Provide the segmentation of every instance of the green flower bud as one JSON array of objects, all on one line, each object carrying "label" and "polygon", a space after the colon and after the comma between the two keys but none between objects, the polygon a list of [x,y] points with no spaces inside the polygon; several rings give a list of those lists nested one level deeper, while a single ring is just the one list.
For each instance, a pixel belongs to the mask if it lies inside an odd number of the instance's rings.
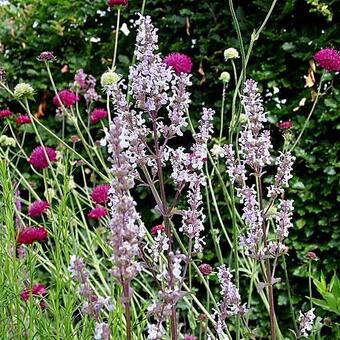
[{"label": "green flower bud", "polygon": [[16,144],[16,142],[14,138],[6,136],[7,135],[1,135],[0,138],[0,145],[7,147],[14,147]]},{"label": "green flower bud", "polygon": [[225,71],[223,72],[222,72],[219,78],[219,80],[220,80],[225,83],[229,83],[231,77],[229,73],[230,72]]},{"label": "green flower bud", "polygon": [[241,124],[243,124],[247,123],[248,119],[246,114],[242,113],[241,115],[240,113],[240,117],[239,120]]},{"label": "green flower bud", "polygon": [[20,83],[16,85],[14,89],[14,97],[17,99],[21,99],[25,98],[29,99],[33,99],[34,90],[32,86],[26,83]]},{"label": "green flower bud", "polygon": [[229,48],[224,51],[224,55],[225,61],[226,61],[230,59],[235,59],[240,57],[238,51],[234,48]]},{"label": "green flower bud", "polygon": [[104,87],[116,84],[121,78],[121,76],[112,70],[108,70],[108,71],[103,74],[102,73],[101,80],[101,85]]}]

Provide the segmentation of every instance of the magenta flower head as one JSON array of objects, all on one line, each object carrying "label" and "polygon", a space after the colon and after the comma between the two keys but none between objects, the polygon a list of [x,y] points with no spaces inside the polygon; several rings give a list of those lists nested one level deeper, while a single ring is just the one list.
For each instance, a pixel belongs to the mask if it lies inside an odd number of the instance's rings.
[{"label": "magenta flower head", "polygon": [[283,130],[287,130],[293,127],[293,124],[291,120],[286,120],[288,121],[281,121],[278,123],[278,127]]},{"label": "magenta flower head", "polygon": [[151,233],[151,234],[156,235],[159,233],[164,232],[165,230],[165,226],[162,224],[158,225],[157,225],[153,227],[152,226]]},{"label": "magenta flower head", "polygon": [[200,272],[204,275],[208,276],[209,275],[213,272],[213,269],[211,265],[204,263],[199,266],[199,268]]},{"label": "magenta flower head", "polygon": [[105,204],[108,200],[108,192],[110,188],[110,185],[106,184],[101,184],[103,185],[99,185],[93,188],[91,195],[92,200],[96,203],[99,204]]},{"label": "magenta flower head", "polygon": [[197,337],[195,336],[190,335],[186,335],[183,340],[197,340]]},{"label": "magenta flower head", "polygon": [[[62,106],[63,105],[66,107],[70,107],[74,105],[78,100],[79,102],[79,97],[73,92],[69,90],[63,90],[58,93],[58,96],[54,96],[53,100],[53,104],[58,107]],[[59,99],[58,97],[59,95]]]},{"label": "magenta flower head", "polygon": [[324,48],[326,49],[322,49],[316,53],[313,57],[315,61],[319,64],[320,67],[328,71],[332,72],[340,71],[340,52],[334,49],[330,48]]},{"label": "magenta flower head", "polygon": [[42,296],[46,295],[47,291],[45,286],[43,284],[37,283],[35,284],[33,284],[32,287],[26,287],[20,294],[20,298],[24,301],[28,301],[31,295],[34,296]]},{"label": "magenta flower head", "polygon": [[103,217],[107,215],[107,209],[103,207],[95,207],[97,208],[93,208],[88,214],[88,218],[98,220]]},{"label": "magenta flower head", "polygon": [[190,57],[184,54],[178,53],[172,53],[170,54],[164,58],[164,63],[168,66],[173,68],[177,74],[186,73],[191,73],[192,67],[193,65]]},{"label": "magenta flower head", "polygon": [[29,208],[28,215],[29,216],[33,218],[38,217],[45,213],[46,213],[50,206],[48,202],[43,200],[36,200],[31,204]]},{"label": "magenta flower head", "polygon": [[126,6],[128,4],[128,0],[108,0],[107,3],[108,6],[112,8],[112,7],[119,6]]},{"label": "magenta flower head", "polygon": [[[53,162],[57,160],[57,156],[56,152],[53,148],[47,147],[42,147],[40,146],[35,148],[32,152],[28,161],[35,169],[40,170],[47,168],[49,166],[49,162]],[[46,153],[48,157],[48,159],[47,160]]]},{"label": "magenta flower head", "polygon": [[43,61],[52,62],[56,60],[56,58],[53,53],[54,52],[47,51],[45,51],[41,53],[37,58],[38,61]]},{"label": "magenta flower head", "polygon": [[30,117],[27,115],[21,115],[17,117],[15,121],[17,125],[30,124],[32,122]]},{"label": "magenta flower head", "polygon": [[97,108],[93,110],[90,115],[90,119],[92,124],[96,124],[97,123],[101,120],[107,117],[108,115],[107,111],[105,109]]},{"label": "magenta flower head", "polygon": [[11,110],[7,109],[2,109],[4,110],[0,110],[0,118],[5,118],[11,116],[13,114]]},{"label": "magenta flower head", "polygon": [[45,241],[47,238],[47,234],[48,236],[47,230],[43,227],[27,227],[20,231],[20,232],[18,236],[17,243],[20,244],[24,244],[28,245],[33,243],[36,242]]}]

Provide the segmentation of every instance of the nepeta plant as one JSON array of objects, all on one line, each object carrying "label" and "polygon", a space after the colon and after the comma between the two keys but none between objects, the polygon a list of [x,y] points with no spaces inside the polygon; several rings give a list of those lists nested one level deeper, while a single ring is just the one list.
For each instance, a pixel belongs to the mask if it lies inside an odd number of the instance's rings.
[{"label": "nepeta plant", "polygon": [[[281,152],[275,159],[277,170],[273,184],[266,189],[263,185],[263,177],[267,171],[266,167],[272,165],[272,159],[271,155],[272,147],[269,130],[264,128],[264,124],[267,120],[256,82],[252,80],[247,80],[243,91],[244,95],[242,101],[247,121],[242,127],[239,138],[239,145],[234,152],[233,145],[226,145],[224,149],[224,155],[226,159],[227,169],[231,182],[236,184],[237,195],[243,207],[242,217],[247,228],[246,233],[240,236],[240,245],[248,256],[258,261],[261,265],[264,282],[260,289],[267,288],[270,310],[271,330],[272,338],[276,339],[276,322],[273,287],[277,281],[275,274],[278,258],[289,251],[283,242],[288,236],[292,223],[293,201],[285,199],[284,189],[288,187],[288,182],[291,177],[292,166],[294,158],[289,151]],[[271,230],[271,209],[276,203],[277,209],[274,230]]]},{"label": "nepeta plant", "polygon": [[[138,28],[136,49],[135,53],[137,62],[130,68],[128,95],[134,99],[134,108],[124,93],[126,86],[123,80],[106,89],[113,100],[117,117],[113,121],[105,139],[113,163],[112,172],[115,178],[111,185],[111,220],[110,224],[113,234],[114,261],[121,264],[116,273],[119,282],[125,287],[124,279],[130,280],[137,274],[140,267],[133,259],[137,257],[148,259],[143,265],[152,272],[159,286],[158,298],[147,308],[154,321],[150,323],[148,338],[153,339],[161,339],[166,333],[164,322],[171,318],[171,339],[178,339],[178,332],[176,304],[184,294],[182,288],[193,254],[201,251],[204,241],[202,233],[204,229],[203,223],[205,218],[203,213],[201,187],[205,185],[205,177],[202,170],[207,158],[207,147],[212,131],[213,110],[204,108],[199,125],[199,130],[194,136],[194,143],[189,151],[182,147],[175,148],[171,145],[174,138],[183,135],[183,130],[187,125],[186,116],[190,100],[187,88],[190,84],[190,75],[184,72],[178,72],[179,68],[173,68],[173,64],[169,63],[170,57],[164,60],[156,53],[158,37],[149,17],[140,17],[137,22]],[[155,237],[143,248],[139,239],[142,235],[143,226],[137,227],[136,223],[138,216],[135,211],[134,201],[128,196],[128,190],[133,187],[134,180],[140,181],[149,187],[155,200],[157,210],[162,217],[164,228],[156,231]],[[180,230],[188,239],[188,246],[186,255],[177,250],[173,234],[173,228]],[[165,175],[170,170],[175,195],[169,195]],[[186,189],[187,209],[179,211],[176,205]],[[176,215],[180,215],[182,220],[180,227],[171,220]],[[124,288],[125,302],[130,297],[129,288]],[[154,264],[149,260],[151,254]],[[127,337],[131,337],[129,329]],[[126,246],[129,251],[123,251]]]}]

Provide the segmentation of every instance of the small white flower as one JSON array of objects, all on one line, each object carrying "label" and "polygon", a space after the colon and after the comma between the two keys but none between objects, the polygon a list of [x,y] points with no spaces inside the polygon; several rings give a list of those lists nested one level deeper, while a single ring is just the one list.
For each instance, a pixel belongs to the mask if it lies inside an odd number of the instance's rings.
[{"label": "small white flower", "polygon": [[225,61],[229,60],[230,59],[235,59],[240,57],[239,54],[239,52],[234,48],[229,48],[224,51],[224,55]]},{"label": "small white flower", "polygon": [[111,86],[117,83],[121,78],[121,76],[112,70],[108,70],[108,71],[102,74],[101,79],[101,85],[104,87]]},{"label": "small white flower", "polygon": [[215,144],[210,151],[211,151],[212,155],[217,158],[222,157],[223,157],[224,153],[224,150],[222,146],[218,144]]},{"label": "small white flower", "polygon": [[229,82],[231,78],[230,73],[226,71],[225,71],[223,72],[222,72],[219,78],[219,80],[220,80],[225,83],[229,83]]},{"label": "small white flower", "polygon": [[34,90],[32,86],[30,84],[26,83],[20,83],[16,85],[14,89],[14,97],[17,99],[27,98],[31,99],[33,98]]}]

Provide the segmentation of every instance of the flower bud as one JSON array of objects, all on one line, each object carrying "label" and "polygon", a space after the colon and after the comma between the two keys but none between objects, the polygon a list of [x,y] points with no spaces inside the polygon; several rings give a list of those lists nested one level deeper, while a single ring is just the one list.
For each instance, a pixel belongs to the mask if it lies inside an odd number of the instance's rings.
[{"label": "flower bud", "polygon": [[0,145],[7,147],[14,147],[16,144],[15,139],[11,137],[9,137],[5,135],[1,135],[0,138]]},{"label": "flower bud", "polygon": [[235,59],[240,57],[238,51],[234,48],[229,48],[224,51],[224,55],[225,61],[226,61],[230,59]]},{"label": "flower bud", "polygon": [[41,53],[37,58],[38,61],[41,61],[52,62],[56,60],[56,58],[53,53],[54,52],[47,51],[45,51]]},{"label": "flower bud", "polygon": [[220,80],[225,83],[229,83],[231,76],[230,78],[230,73],[226,71],[225,71],[223,72],[222,72],[219,78],[219,80]]},{"label": "flower bud", "polygon": [[240,113],[240,117],[239,120],[241,124],[243,124],[247,123],[248,119],[246,114],[242,113],[241,115]]},{"label": "flower bud", "polygon": [[204,263],[199,266],[199,268],[200,272],[204,275],[206,276],[211,274],[213,270],[212,266],[208,264]]},{"label": "flower bud", "polygon": [[214,145],[211,149],[211,151],[210,149],[212,155],[217,158],[222,157],[223,157],[224,153],[224,150],[222,146],[218,144],[214,144]]},{"label": "flower bud", "polygon": [[108,70],[108,71],[102,74],[101,79],[101,84],[103,87],[110,86],[115,84],[120,80],[121,76],[112,70]]},{"label": "flower bud", "polygon": [[128,0],[108,0],[107,3],[107,5],[111,8],[117,6],[126,6],[128,4]]},{"label": "flower bud", "polygon": [[307,252],[306,256],[308,259],[316,261],[319,260],[318,256],[313,252]]},{"label": "flower bud", "polygon": [[32,86],[26,83],[20,83],[16,85],[14,89],[14,97],[17,99],[21,99],[25,98],[29,99],[33,99],[34,90]]}]

